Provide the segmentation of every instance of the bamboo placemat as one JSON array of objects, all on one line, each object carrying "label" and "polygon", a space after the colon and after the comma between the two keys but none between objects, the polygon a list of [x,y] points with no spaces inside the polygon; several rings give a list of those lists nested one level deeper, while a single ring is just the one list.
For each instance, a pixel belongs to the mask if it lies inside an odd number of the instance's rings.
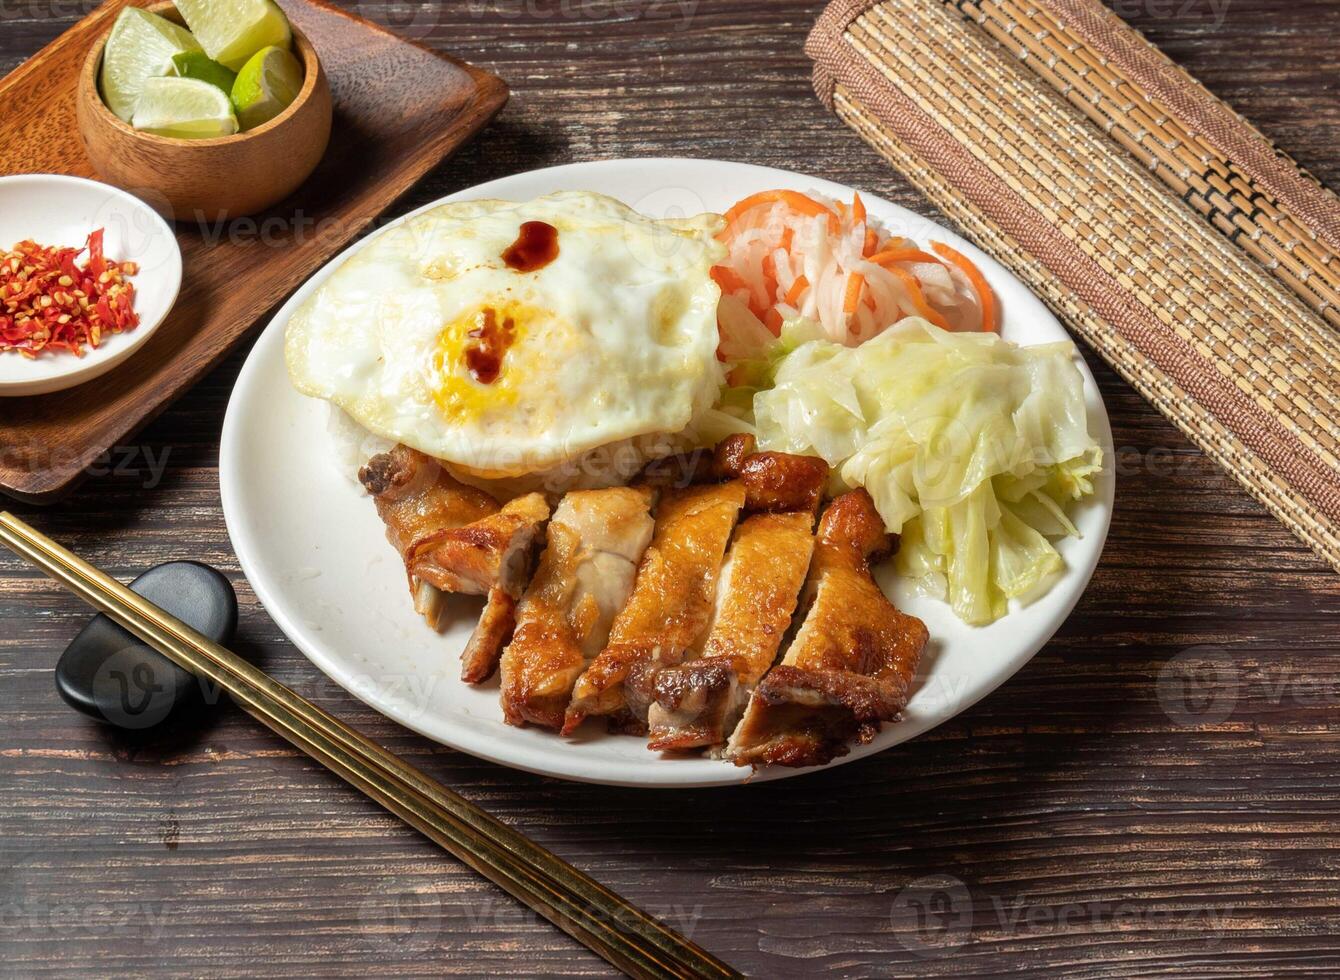
[{"label": "bamboo placemat", "polygon": [[818,95],[980,244],[1017,274],[1110,364],[1308,544],[1340,571],[1340,262],[1340,200],[1095,0],[835,0],[822,15],[808,44]]}]

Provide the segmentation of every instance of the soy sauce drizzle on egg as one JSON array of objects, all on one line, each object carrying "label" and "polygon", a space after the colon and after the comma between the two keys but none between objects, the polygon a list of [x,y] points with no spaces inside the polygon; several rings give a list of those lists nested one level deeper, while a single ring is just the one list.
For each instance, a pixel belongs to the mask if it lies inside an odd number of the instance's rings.
[{"label": "soy sauce drizzle on egg", "polygon": [[[463,351],[466,366],[474,381],[483,384],[492,384],[500,376],[503,356],[515,338],[515,324],[511,316],[503,316],[500,323],[498,311],[486,307],[478,316],[477,325],[466,334],[472,342]],[[502,253],[501,258],[508,267],[522,273],[537,271],[552,262],[558,255],[558,232],[556,227],[544,221],[528,221],[521,224],[517,239]]]},{"label": "soy sauce drizzle on egg", "polygon": [[478,316],[478,325],[466,334],[472,341],[464,350],[464,362],[474,380],[482,384],[491,384],[496,381],[500,373],[504,354],[515,338],[515,324],[511,316],[504,316],[500,324],[497,311],[486,307]]},{"label": "soy sauce drizzle on egg", "polygon": [[552,262],[558,256],[558,229],[551,224],[541,221],[528,221],[521,224],[517,239],[501,255],[505,264],[515,271],[524,273],[537,271]]}]

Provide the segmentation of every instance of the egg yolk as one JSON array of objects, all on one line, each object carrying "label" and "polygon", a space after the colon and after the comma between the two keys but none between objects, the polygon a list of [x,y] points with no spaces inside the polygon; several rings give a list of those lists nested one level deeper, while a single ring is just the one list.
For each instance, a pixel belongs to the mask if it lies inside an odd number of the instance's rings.
[{"label": "egg yolk", "polygon": [[516,370],[509,371],[509,352],[522,338],[541,311],[516,302],[480,305],[449,323],[439,333],[433,357],[433,369],[436,385],[433,393],[435,403],[446,418],[457,421],[480,416],[488,408],[516,404],[518,392]]}]

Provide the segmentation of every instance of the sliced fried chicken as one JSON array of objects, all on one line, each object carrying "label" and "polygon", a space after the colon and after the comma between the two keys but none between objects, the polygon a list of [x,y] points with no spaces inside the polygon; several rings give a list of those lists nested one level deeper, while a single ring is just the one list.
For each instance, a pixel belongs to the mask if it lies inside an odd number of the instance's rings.
[{"label": "sliced fried chicken", "polygon": [[631,593],[638,565],[652,537],[654,523],[649,511],[655,493],[648,487],[571,492],[558,504],[546,533],[547,544],[535,574],[518,607],[516,632],[501,659],[502,705],[507,722],[514,725],[533,724],[559,729],[577,677],[606,644],[613,620]]},{"label": "sliced fried chicken", "polygon": [[[753,437],[738,434],[720,442],[706,464],[699,462],[694,472],[697,479],[736,479],[746,487],[746,510],[754,513],[738,527],[723,569],[713,626],[698,658],[658,672],[649,718],[651,749],[680,750],[721,744],[736,722],[756,683],[773,663],[792,618],[812,552],[814,517],[828,478],[828,466],[822,458],[756,451]],[[689,468],[682,462],[668,468],[685,472]]]},{"label": "sliced fried chicken", "polygon": [[372,497],[379,515],[385,523],[388,538],[404,558],[418,541],[444,528],[462,526],[495,513],[501,508],[489,494],[456,481],[439,462],[422,453],[398,444],[390,451],[374,456],[359,471],[360,482]]},{"label": "sliced fried chicken", "polygon": [[813,511],[792,511],[784,513],[760,513],[749,516],[736,530],[719,582],[715,618],[699,659],[665,668],[656,675],[654,702],[649,709],[650,749],[681,750],[721,744],[735,724],[751,691],[773,663],[790,623],[809,566],[813,544]]},{"label": "sliced fried chicken", "polygon": [[462,681],[479,684],[491,677],[514,626],[516,604],[529,580],[535,543],[550,511],[543,496],[536,492],[507,502],[498,513],[425,540],[411,563],[412,573],[442,591],[488,595],[481,619],[462,653]]},{"label": "sliced fried chicken", "polygon": [[513,630],[515,604],[528,582],[534,543],[550,512],[544,497],[536,492],[513,500],[500,507],[490,495],[454,480],[434,459],[400,444],[389,452],[372,458],[360,471],[360,479],[373,498],[391,541],[404,561],[417,611],[437,628],[443,593],[479,594],[488,596],[481,621],[468,642],[462,658],[462,678],[476,684],[493,675],[501,649]]},{"label": "sliced fried chicken", "polygon": [[826,462],[821,457],[772,452],[756,452],[754,436],[738,434],[723,439],[712,451],[702,450],[665,457],[649,463],[640,478],[656,486],[667,487],[735,480],[742,481],[746,490],[746,509],[750,511],[815,511],[825,489],[829,470]]},{"label": "sliced fried chicken", "polygon": [[404,555],[410,573],[444,591],[468,594],[487,594],[491,589],[500,588],[514,597],[519,597],[528,579],[530,549],[550,512],[542,494],[532,493],[508,502],[498,512],[462,526],[441,529],[416,541]]},{"label": "sliced fried chicken", "polygon": [[738,480],[726,483],[665,490],[657,510],[654,537],[640,563],[631,597],[614,621],[608,644],[578,679],[564,722],[563,733],[571,733],[589,715],[610,715],[612,727],[627,731],[644,730],[656,672],[663,666],[676,664],[705,638],[714,606],[717,582],[725,552],[745,499],[745,488]]},{"label": "sliced fried chicken", "polygon": [[436,629],[441,606],[442,593],[430,584],[417,578],[411,566],[413,556],[422,542],[440,531],[464,526],[496,513],[500,506],[490,495],[455,480],[435,459],[403,445],[397,445],[391,450],[373,457],[360,469],[359,479],[372,498],[386,528],[387,538],[404,560],[415,609]]},{"label": "sliced fried chicken", "polygon": [[804,598],[807,614],[782,662],[765,676],[753,693],[740,724],[730,738],[726,754],[737,764],[821,765],[846,752],[849,741],[869,742],[884,721],[894,719],[904,706],[928,633],[920,619],[897,611],[870,575],[870,563],[887,555],[892,543],[867,492],[858,490],[840,496],[829,505],[821,520]]},{"label": "sliced fried chicken", "polygon": [[482,683],[490,678],[496,669],[504,646],[512,636],[516,621],[517,600],[503,587],[495,587],[490,589],[479,621],[468,640],[461,654],[461,679],[467,683]]},{"label": "sliced fried chicken", "polygon": [[774,452],[755,452],[753,436],[737,435],[723,441],[716,449],[717,463],[727,477],[740,480],[747,490],[746,508],[750,511],[788,512],[803,511],[812,515],[816,512],[828,481],[829,467],[821,457]]}]

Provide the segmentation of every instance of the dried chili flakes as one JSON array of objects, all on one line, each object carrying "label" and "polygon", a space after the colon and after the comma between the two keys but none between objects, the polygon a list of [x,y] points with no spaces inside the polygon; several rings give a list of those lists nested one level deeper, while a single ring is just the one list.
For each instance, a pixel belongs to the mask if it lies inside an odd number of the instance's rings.
[{"label": "dried chili flakes", "polygon": [[[85,346],[97,348],[106,335],[128,331],[140,322],[133,308],[134,285],[126,278],[139,272],[135,263],[108,261],[103,254],[103,229],[94,230],[82,248],[42,246],[28,239],[0,254],[0,352],[15,351],[32,359],[45,350],[68,351],[82,357]],[[81,266],[76,260],[87,250],[87,257]]]}]

